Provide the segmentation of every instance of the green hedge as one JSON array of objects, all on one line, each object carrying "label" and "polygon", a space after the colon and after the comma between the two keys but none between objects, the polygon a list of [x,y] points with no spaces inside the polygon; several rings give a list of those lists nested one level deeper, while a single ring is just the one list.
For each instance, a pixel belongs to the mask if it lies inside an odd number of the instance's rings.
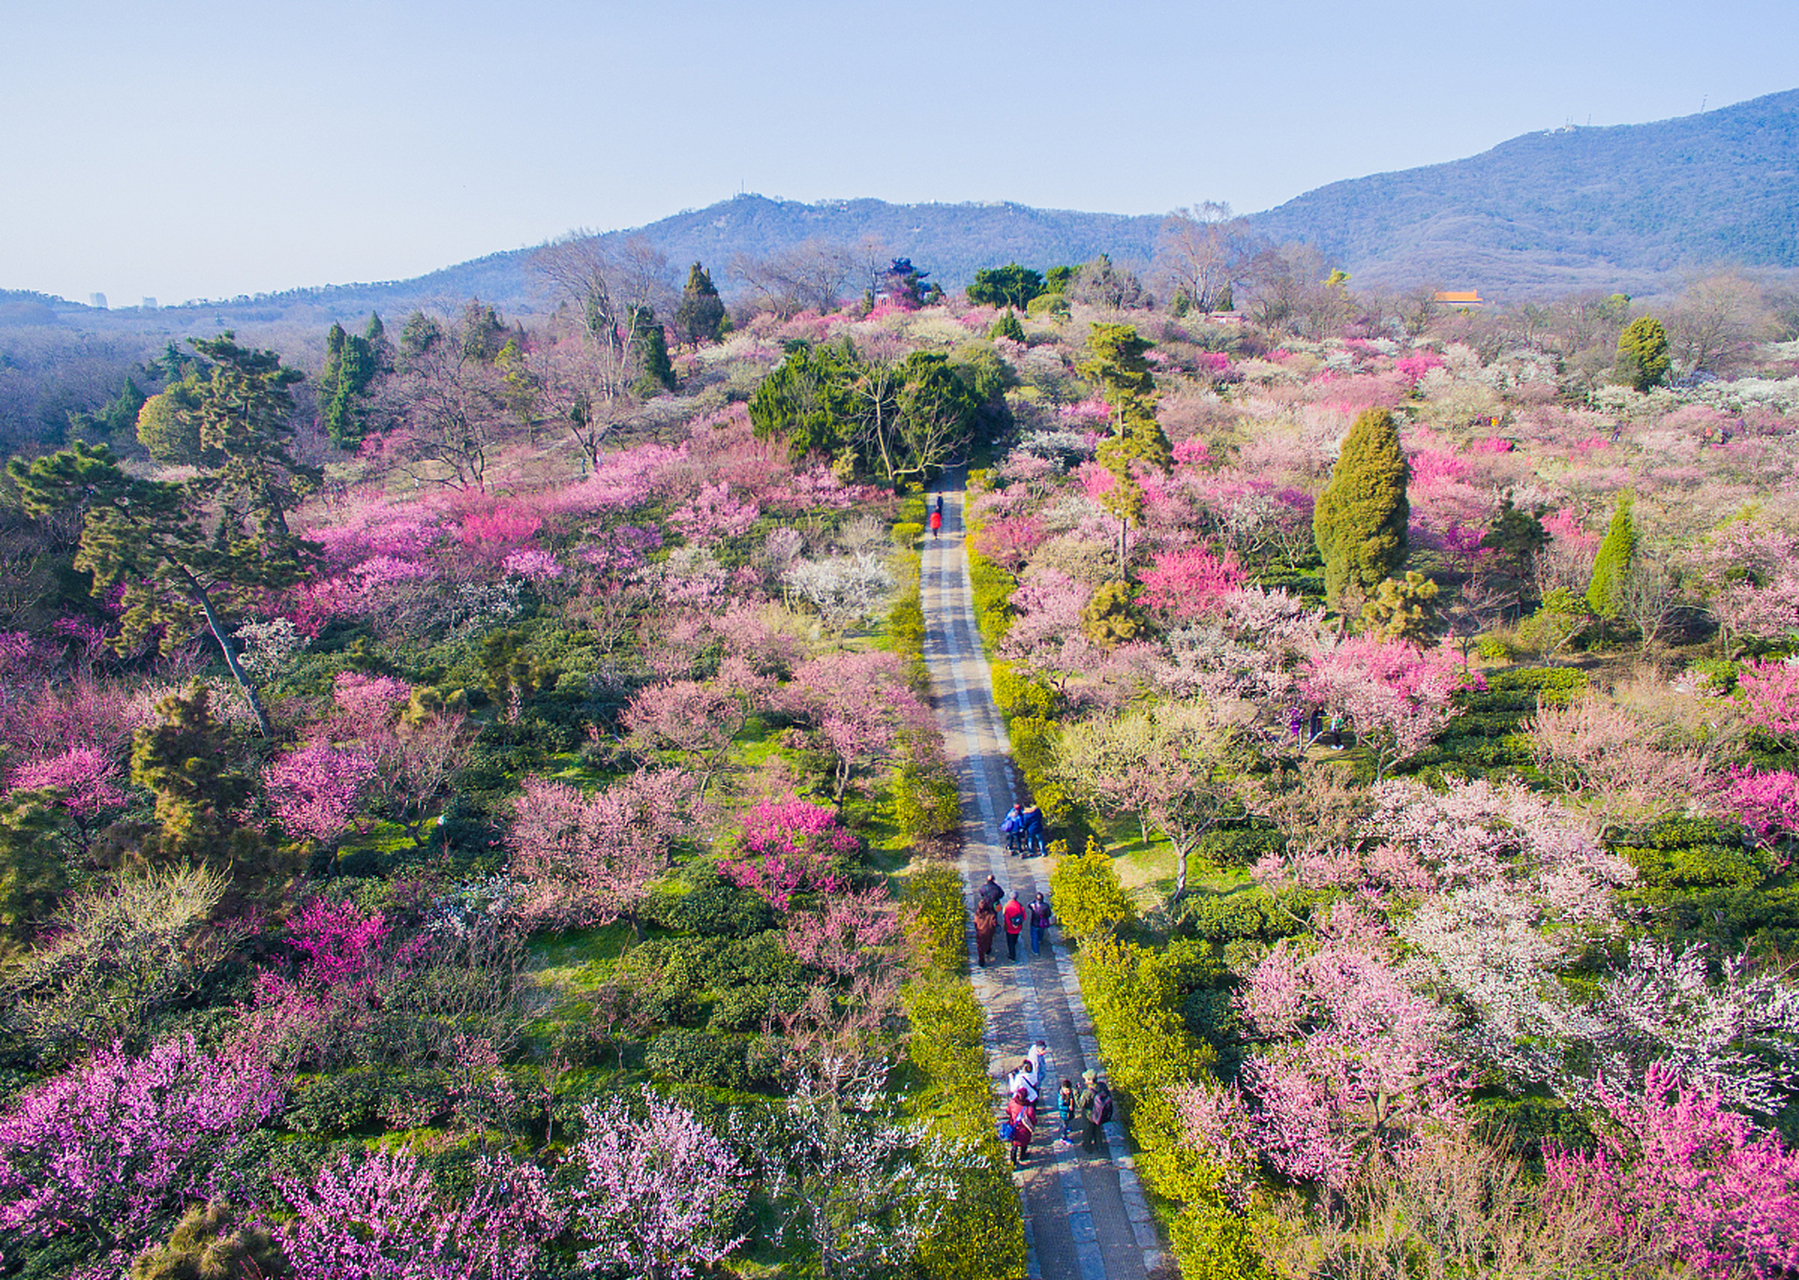
[{"label": "green hedge", "polygon": [[913,1115],[928,1124],[945,1149],[959,1153],[949,1169],[938,1226],[921,1241],[914,1263],[924,1280],[1016,1280],[1024,1274],[1026,1261],[1022,1216],[1006,1150],[997,1139],[983,1038],[984,1015],[965,976],[964,907],[960,879],[945,868],[926,868],[912,876],[903,899],[918,922],[927,958],[927,970],[907,986],[902,996],[910,1030],[907,1053],[919,1084],[908,1101]]},{"label": "green hedge", "polygon": [[1082,855],[1062,857],[1051,875],[1051,899],[1064,934],[1084,948],[1104,938],[1116,935],[1133,927],[1135,920],[1134,910],[1120,883],[1113,861],[1099,846],[1096,840],[1090,838]]},{"label": "green hedge", "polygon": [[916,871],[906,880],[901,896],[903,908],[911,921],[927,966],[952,974],[965,974],[967,965],[963,886],[960,876],[948,867],[927,867]]}]

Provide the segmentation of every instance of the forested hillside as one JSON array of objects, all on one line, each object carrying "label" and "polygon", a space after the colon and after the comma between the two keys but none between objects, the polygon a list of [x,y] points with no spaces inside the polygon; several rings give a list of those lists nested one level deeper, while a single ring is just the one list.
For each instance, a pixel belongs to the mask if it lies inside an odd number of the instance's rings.
[{"label": "forested hillside", "polygon": [[1275,241],[1300,240],[1314,245],[1350,271],[1387,284],[1434,281],[1499,296],[1556,292],[1583,287],[1640,292],[1674,270],[1712,263],[1788,268],[1799,266],[1799,89],[1669,121],[1595,128],[1571,127],[1521,136],[1467,160],[1333,183],[1246,220],[1250,229]]}]

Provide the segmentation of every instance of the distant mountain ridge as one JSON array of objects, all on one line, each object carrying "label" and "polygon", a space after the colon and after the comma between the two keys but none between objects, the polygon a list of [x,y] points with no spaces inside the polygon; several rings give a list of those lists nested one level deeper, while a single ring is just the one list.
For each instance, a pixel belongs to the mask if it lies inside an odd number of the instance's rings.
[{"label": "distant mountain ridge", "polygon": [[1437,280],[1519,293],[1593,285],[1611,287],[1646,281],[1689,266],[1730,260],[1748,267],[1799,268],[1799,89],[1679,118],[1641,125],[1570,127],[1517,137],[1469,159],[1333,183],[1245,220],[1250,229],[1276,242],[1299,240],[1316,245],[1355,276],[1388,284]]},{"label": "distant mountain ridge", "polygon": [[[1314,243],[1361,284],[1441,283],[1502,297],[1557,293],[1583,287],[1645,291],[1684,268],[1727,260],[1751,267],[1799,268],[1799,89],[1684,117],[1641,125],[1569,128],[1519,136],[1472,158],[1332,183],[1240,221],[1245,230],[1268,243]],[[1015,261],[1038,267],[1087,261],[1101,253],[1138,267],[1152,260],[1163,217],[1038,209],[1009,202],[896,204],[866,198],[806,203],[746,194],[601,239],[642,236],[668,256],[678,274],[693,260],[705,263],[728,295],[736,289],[728,265],[739,253],[756,259],[815,239],[854,244],[872,236],[950,289],[965,285],[979,268]],[[373,309],[392,314],[479,297],[507,311],[528,311],[543,304],[526,266],[534,248],[491,254],[408,280],[311,288],[164,309],[170,313],[104,312],[40,295],[0,291],[0,325],[110,320],[111,324],[181,327],[197,312],[231,323],[348,320]]]}]

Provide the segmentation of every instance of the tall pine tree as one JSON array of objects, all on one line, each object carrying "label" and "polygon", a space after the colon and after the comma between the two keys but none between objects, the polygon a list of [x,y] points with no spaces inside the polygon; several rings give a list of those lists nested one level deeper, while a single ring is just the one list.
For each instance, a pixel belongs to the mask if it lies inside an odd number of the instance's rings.
[{"label": "tall pine tree", "polygon": [[228,333],[193,344],[208,361],[205,377],[191,379],[195,401],[178,412],[196,441],[202,472],[190,482],[166,482],[131,476],[118,465],[107,448],[82,446],[33,460],[12,459],[7,468],[25,510],[34,517],[69,511],[81,515],[82,529],[73,567],[91,572],[94,592],[125,582],[120,650],[129,651],[160,635],[164,644],[179,642],[204,622],[266,737],[273,731],[259,696],[238,658],[225,612],[234,605],[295,584],[315,558],[317,547],[290,532],[286,515],[320,480],[320,471],[296,461],[290,450],[292,403],[289,387],[303,375],[281,365],[276,353],[239,348]]},{"label": "tall pine tree", "polygon": [[1368,409],[1358,416],[1346,438],[1331,477],[1315,505],[1314,538],[1324,563],[1327,604],[1347,616],[1402,566],[1406,558],[1409,509],[1407,494],[1408,467],[1400,445],[1397,422],[1385,409]]},{"label": "tall pine tree", "polygon": [[1082,376],[1098,385],[1111,409],[1111,435],[1098,446],[1098,461],[1111,475],[1114,483],[1099,501],[1119,522],[1119,577],[1128,578],[1128,533],[1131,523],[1142,521],[1144,494],[1135,472],[1139,467],[1166,472],[1172,463],[1170,445],[1157,420],[1155,381],[1144,354],[1153,344],[1140,337],[1132,325],[1109,323],[1095,325],[1089,339],[1089,358],[1078,367]]}]

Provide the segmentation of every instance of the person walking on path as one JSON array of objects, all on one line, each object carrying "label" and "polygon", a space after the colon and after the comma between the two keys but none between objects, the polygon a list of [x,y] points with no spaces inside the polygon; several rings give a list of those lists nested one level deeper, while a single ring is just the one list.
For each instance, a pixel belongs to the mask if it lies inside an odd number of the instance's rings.
[{"label": "person walking on path", "polygon": [[1112,1117],[1112,1101],[1108,1085],[1090,1068],[1082,1074],[1083,1086],[1076,1099],[1076,1108],[1083,1124],[1082,1149],[1088,1152],[1096,1151],[1103,1138],[1103,1124]]},{"label": "person walking on path", "polygon": [[985,967],[989,956],[993,950],[995,935],[999,922],[998,916],[992,904],[983,897],[974,917],[979,967]]},{"label": "person walking on path", "polygon": [[930,525],[934,540],[939,536],[942,525],[943,518],[941,510],[937,509],[932,511],[929,518]]},{"label": "person walking on path", "polygon": [[1033,1089],[1041,1091],[1047,1074],[1048,1048],[1046,1040],[1038,1038],[1026,1052],[1025,1061],[1031,1073]]},{"label": "person walking on path", "polygon": [[1014,892],[1004,909],[1003,922],[1008,950],[1008,960],[1016,961],[1018,954],[1018,943],[1025,924],[1026,912]]},{"label": "person walking on path", "polygon": [[981,902],[997,911],[999,904],[1003,901],[1005,894],[1003,887],[998,884],[993,875],[989,874],[978,891],[978,895]]},{"label": "person walking on path", "polygon": [[1009,857],[1014,856],[1020,852],[1024,839],[1023,805],[1016,802],[1000,824],[1000,831],[1004,835]]},{"label": "person walking on path", "polygon": [[1027,1060],[1023,1060],[1007,1079],[1006,1089],[1009,1096],[1023,1096],[1026,1101],[1035,1106],[1040,1096],[1040,1090],[1031,1070],[1031,1063]]},{"label": "person walking on path", "polygon": [[1025,852],[1023,856],[1041,855],[1047,852],[1043,815],[1039,806],[1033,803],[1022,811]]},{"label": "person walking on path", "polygon": [[1045,931],[1052,921],[1051,911],[1044,894],[1038,891],[1028,909],[1030,936],[1030,947],[1033,955],[1040,954],[1042,941]]},{"label": "person walking on path", "polygon": [[1029,1144],[1034,1134],[1036,1111],[1035,1102],[1027,1097],[1025,1091],[1021,1089],[1013,1095],[1007,1106],[1007,1116],[1012,1126],[1010,1159],[1014,1166],[1023,1164],[1027,1160]]}]

